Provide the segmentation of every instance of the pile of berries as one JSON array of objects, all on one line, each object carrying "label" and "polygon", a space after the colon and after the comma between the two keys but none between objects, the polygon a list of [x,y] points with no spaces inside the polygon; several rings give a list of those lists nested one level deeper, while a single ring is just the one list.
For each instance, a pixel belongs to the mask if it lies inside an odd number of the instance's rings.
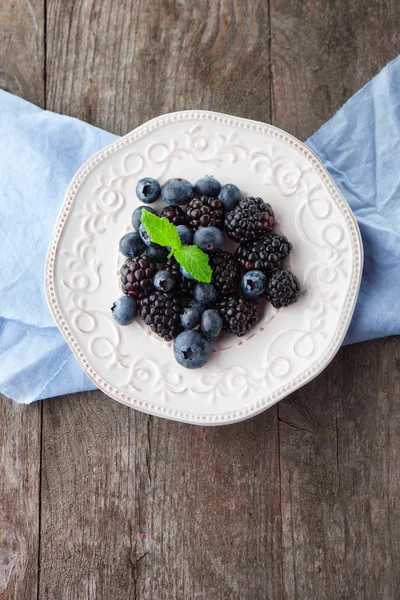
[{"label": "pile of berries", "polygon": [[[292,245],[286,237],[272,231],[275,225],[275,215],[271,206],[259,197],[244,198],[235,184],[221,185],[213,176],[205,176],[193,185],[187,180],[180,178],[169,179],[162,187],[154,178],[141,178],[136,187],[137,198],[146,205],[153,203],[161,197],[165,204],[160,214],[175,226],[182,244],[197,246],[208,255],[212,274],[211,283],[199,282],[171,256],[169,248],[154,243],[141,221],[142,210],[158,215],[151,206],[141,206],[132,213],[133,231],[124,235],[120,241],[120,251],[127,258],[121,269],[121,286],[124,295],[112,305],[112,315],[119,325],[131,324],[137,313],[152,330],[167,341],[174,340],[174,352],[177,362],[187,368],[199,368],[207,362],[212,352],[211,342],[218,337],[222,330],[241,337],[260,319],[259,304],[266,299],[277,309],[291,305],[299,299],[300,291],[299,281],[291,271],[283,268],[282,264],[292,250]],[[224,249],[224,233],[238,245],[233,254]]]}]

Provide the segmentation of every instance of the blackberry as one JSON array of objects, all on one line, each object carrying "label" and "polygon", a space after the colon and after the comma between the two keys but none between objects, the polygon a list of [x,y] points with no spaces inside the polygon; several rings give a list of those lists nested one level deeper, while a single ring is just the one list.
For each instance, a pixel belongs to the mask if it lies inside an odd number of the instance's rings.
[{"label": "blackberry", "polygon": [[156,263],[149,257],[144,255],[136,258],[128,258],[120,269],[121,277],[122,290],[124,294],[134,298],[140,303],[143,298],[150,293],[153,288],[153,278],[156,272]]},{"label": "blackberry", "polygon": [[270,279],[267,286],[266,295],[267,298],[275,308],[285,307],[295,303],[299,299],[300,293],[300,285],[296,276],[290,270],[283,270],[275,273]]},{"label": "blackberry", "polygon": [[280,262],[286,258],[290,253],[292,249],[292,245],[285,236],[270,233],[257,240],[238,245],[235,254],[235,258],[243,269],[247,271],[256,269],[268,274],[275,271],[279,268]]},{"label": "blackberry", "polygon": [[180,295],[188,298],[193,296],[193,292],[196,281],[188,279],[181,274],[181,277],[180,282],[178,279],[177,286],[177,293]]},{"label": "blackberry", "polygon": [[231,253],[223,250],[219,250],[209,256],[209,263],[213,271],[211,283],[215,288],[218,298],[224,298],[229,297],[237,293],[238,286],[241,278],[240,268]]},{"label": "blackberry", "polygon": [[242,298],[228,298],[228,299],[221,301],[217,308],[222,319],[223,323],[222,328],[229,333],[234,334],[238,336],[242,336],[259,320],[260,316],[256,307],[250,302]]},{"label": "blackberry", "polygon": [[180,206],[176,205],[165,206],[161,212],[160,216],[167,218],[170,222],[176,226],[181,225],[186,225],[188,224],[185,212],[183,210]]},{"label": "blackberry", "polygon": [[271,230],[275,223],[275,217],[274,212],[271,206],[258,197],[249,197],[240,201],[236,207],[227,213],[225,220],[225,229],[228,236],[235,241],[240,243],[255,240]]},{"label": "blackberry", "polygon": [[187,207],[186,215],[190,227],[195,231],[203,227],[215,227],[223,231],[224,225],[225,209],[222,203],[219,199],[205,196],[201,196],[190,201]]},{"label": "blackberry", "polygon": [[152,331],[167,341],[170,341],[178,336],[182,329],[180,319],[180,315],[182,308],[178,298],[170,298],[163,293],[158,291],[154,291],[142,300],[140,315],[144,322],[151,327]]},{"label": "blackberry", "polygon": [[174,275],[176,279],[176,283],[175,290],[177,294],[186,297],[192,297],[194,288],[196,284],[196,281],[185,278],[182,274],[180,270],[180,266],[174,257],[168,259],[163,268],[167,270]]}]

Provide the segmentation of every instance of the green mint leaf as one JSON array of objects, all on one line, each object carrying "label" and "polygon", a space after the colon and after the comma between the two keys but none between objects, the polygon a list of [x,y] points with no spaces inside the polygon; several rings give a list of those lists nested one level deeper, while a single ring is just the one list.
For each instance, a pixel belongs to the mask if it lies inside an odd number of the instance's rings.
[{"label": "green mint leaf", "polygon": [[150,237],[152,242],[156,243],[162,246],[169,246],[174,250],[180,248],[182,244],[175,226],[166,218],[161,218],[153,214],[147,210],[143,210],[141,216],[141,221]]},{"label": "green mint leaf", "polygon": [[190,246],[183,245],[175,251],[174,256],[175,258],[185,270],[189,272],[197,281],[202,282],[209,283],[211,282],[212,270],[209,264],[209,256],[196,245]]}]

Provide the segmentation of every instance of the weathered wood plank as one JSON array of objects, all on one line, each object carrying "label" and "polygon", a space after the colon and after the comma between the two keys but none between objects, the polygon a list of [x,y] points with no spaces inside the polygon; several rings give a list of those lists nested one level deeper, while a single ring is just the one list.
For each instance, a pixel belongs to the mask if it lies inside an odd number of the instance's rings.
[{"label": "weathered wood plank", "polygon": [[44,0],[3,0],[0,4],[0,88],[22,97],[44,108],[45,92],[44,80],[45,74],[44,47]]},{"label": "weathered wood plank", "polygon": [[[399,407],[398,360],[398,342],[393,339],[344,348],[323,375],[279,405],[280,435],[280,460],[282,483],[284,598],[335,599],[396,598],[400,589],[397,565],[399,558],[400,518],[398,500]],[[304,140],[333,114],[343,103],[400,51],[398,6],[394,2],[379,0],[371,3],[351,2],[304,3],[299,1],[271,0],[271,57],[273,81],[273,122]]]},{"label": "weathered wood plank", "polygon": [[[44,407],[41,563],[40,600],[61,597],[66,600],[146,598],[236,600],[280,600],[282,582],[277,409],[239,426],[216,429],[200,429],[142,415],[122,407],[96,392],[47,402]],[[166,2],[159,0],[124,3],[48,0],[48,108],[77,116],[121,134],[145,120],[163,112],[192,107],[208,108],[270,121],[268,3],[232,1]]]},{"label": "weathered wood plank", "polygon": [[279,408],[280,434],[280,459],[282,483],[281,488],[284,580],[285,598],[347,598],[343,593],[341,568],[344,552],[345,538],[343,518],[340,503],[340,498],[337,448],[336,409],[343,391],[342,362],[339,356],[319,378],[281,404]]},{"label": "weathered wood plank", "polygon": [[[40,445],[41,427],[41,402],[29,407],[18,405],[0,395],[0,598],[6,600],[37,600],[37,590],[39,538]],[[44,107],[44,0],[12,0],[0,3],[0,87]]]},{"label": "weathered wood plank", "polygon": [[399,6],[396,0],[379,0],[347,2],[343,0],[320,2],[316,0],[305,2],[301,0],[271,0],[271,28],[272,34],[271,55],[273,90],[273,116],[276,123],[303,140],[310,136],[340,108],[345,101],[360,89],[388,62],[398,55],[400,44],[399,34],[400,26]]},{"label": "weathered wood plank", "polygon": [[138,495],[139,527],[148,536],[143,544],[143,553],[149,552],[141,562],[138,583],[138,598],[198,598],[202,600],[251,599],[279,599],[281,595],[281,533],[279,479],[276,410],[241,424],[224,428],[200,428],[179,424],[168,423],[159,419],[149,419],[149,434],[150,446],[146,448],[142,425],[138,422],[143,441],[138,438],[135,452],[148,453],[149,473],[137,471],[142,480],[137,482]]},{"label": "weathered wood plank", "polygon": [[43,459],[43,486],[40,598],[61,597],[66,600],[89,598],[175,598],[280,598],[281,574],[280,549],[280,517],[276,414],[272,411],[238,426],[219,429],[204,429],[168,422],[135,413],[96,393],[56,400],[51,411],[45,409]]},{"label": "weathered wood plank", "polygon": [[197,2],[153,0],[127,1],[123,4],[110,2],[49,0],[47,4],[48,24],[47,42],[48,104],[54,110],[81,118],[119,134],[123,134],[148,119],[165,112],[193,108],[212,109],[268,121],[270,105],[268,33],[268,3],[254,0],[245,3],[238,0],[201,0]]},{"label": "weathered wood plank", "polygon": [[19,405],[0,395],[0,599],[5,600],[37,600],[37,590],[39,535],[40,452],[41,402],[28,407]]},{"label": "weathered wood plank", "polygon": [[392,338],[347,348],[343,351],[344,375],[343,382],[344,392],[338,407],[338,453],[340,496],[342,507],[346,545],[343,564],[343,577],[349,597],[360,598],[398,598],[400,587],[400,572],[398,568],[400,557],[400,409],[399,405],[400,389],[400,352],[398,339]]},{"label": "weathered wood plank", "polygon": [[400,575],[396,566],[400,558],[399,453],[400,446],[399,373],[399,350],[396,338],[345,348],[320,378],[281,404],[279,409],[281,457],[285,598],[396,598],[400,587]]},{"label": "weathered wood plank", "polygon": [[130,440],[129,409],[113,402],[98,391],[49,401],[44,406],[43,434],[41,560],[40,599],[80,600],[84,598],[135,599],[134,560],[129,520],[135,513],[135,496],[131,494],[130,485],[135,472],[134,466],[130,464],[129,448]]}]

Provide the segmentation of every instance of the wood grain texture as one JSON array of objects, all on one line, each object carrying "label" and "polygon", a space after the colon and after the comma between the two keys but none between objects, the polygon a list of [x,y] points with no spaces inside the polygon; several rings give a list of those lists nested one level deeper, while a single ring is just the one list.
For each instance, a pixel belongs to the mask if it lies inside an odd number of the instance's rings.
[{"label": "wood grain texture", "polygon": [[123,135],[144,121],[165,112],[191,108],[213,109],[269,121],[270,110],[268,16],[268,2],[262,1],[240,2],[236,0],[201,0],[197,2],[168,0],[128,0],[116,3],[109,0],[100,3],[93,0],[48,0],[47,66],[48,102],[52,109],[79,117]]},{"label": "wood grain texture", "polygon": [[[38,583],[39,521],[41,410],[40,402],[31,407],[20,406],[0,395],[0,600],[36,600]],[[6,0],[0,3],[0,88],[23,97],[41,106],[45,106],[44,57],[44,0]]]},{"label": "wood grain texture", "polygon": [[[400,520],[398,497],[399,475],[399,423],[398,340],[391,339],[343,348],[331,365],[318,379],[279,404],[279,414],[284,590],[284,599],[396,599],[400,589],[399,572],[395,565],[399,560]],[[353,94],[373,77],[385,64],[399,53],[400,44],[398,4],[384,0],[369,2],[328,2],[271,0],[271,46],[273,122],[302,139],[307,138]]]},{"label": "wood grain texture", "polygon": [[0,596],[1,600],[37,600],[38,553],[39,549],[39,503],[41,402],[29,407],[17,405],[3,396],[0,396]]},{"label": "wood grain texture", "polygon": [[396,338],[343,348],[333,363],[318,379],[279,405],[280,433],[280,461],[282,477],[283,553],[285,598],[346,598],[350,599],[397,598],[400,587],[400,577],[397,565],[400,558],[399,450],[400,446],[399,371],[399,348]]},{"label": "wood grain texture", "polygon": [[400,590],[400,572],[398,568],[400,557],[400,411],[399,403],[400,389],[400,352],[398,340],[392,338],[343,349],[343,388],[337,413],[340,498],[344,522],[345,544],[344,548],[343,577],[348,595],[358,598],[397,598]]},{"label": "wood grain texture", "polygon": [[135,497],[130,492],[130,478],[134,478],[134,470],[129,462],[130,442],[129,409],[116,404],[98,392],[46,402],[44,408],[43,433],[41,560],[41,569],[39,599],[81,600],[85,598],[135,599],[133,566],[134,560],[129,522],[130,513],[135,511]]},{"label": "wood grain texture", "polygon": [[[281,540],[279,475],[276,410],[241,424],[224,428],[204,428],[166,422],[156,418],[149,418],[148,479],[141,485],[139,480],[139,527],[147,536],[143,550],[148,553],[139,565],[137,598],[193,598],[204,600],[211,598],[216,600],[252,598],[281,599]],[[136,451],[145,448],[144,440],[139,439]]]},{"label": "wood grain texture", "polygon": [[42,107],[45,107],[45,88],[44,84],[45,64],[45,29],[44,0],[3,0],[0,4],[0,88],[22,97]]},{"label": "wood grain texture", "polygon": [[44,439],[40,598],[58,598],[79,600],[89,598],[125,599],[146,598],[197,598],[201,599],[280,598],[281,576],[280,550],[281,546],[276,412],[272,411],[239,426],[213,429],[196,428],[139,414],[95,393],[67,398],[45,406]]},{"label": "wood grain texture", "polygon": [[270,0],[271,22],[271,62],[273,97],[272,111],[274,123],[305,141],[310,136],[340,108],[346,100],[360,89],[390,61],[400,53],[400,10],[397,0],[327,0],[323,2],[316,0]]}]

